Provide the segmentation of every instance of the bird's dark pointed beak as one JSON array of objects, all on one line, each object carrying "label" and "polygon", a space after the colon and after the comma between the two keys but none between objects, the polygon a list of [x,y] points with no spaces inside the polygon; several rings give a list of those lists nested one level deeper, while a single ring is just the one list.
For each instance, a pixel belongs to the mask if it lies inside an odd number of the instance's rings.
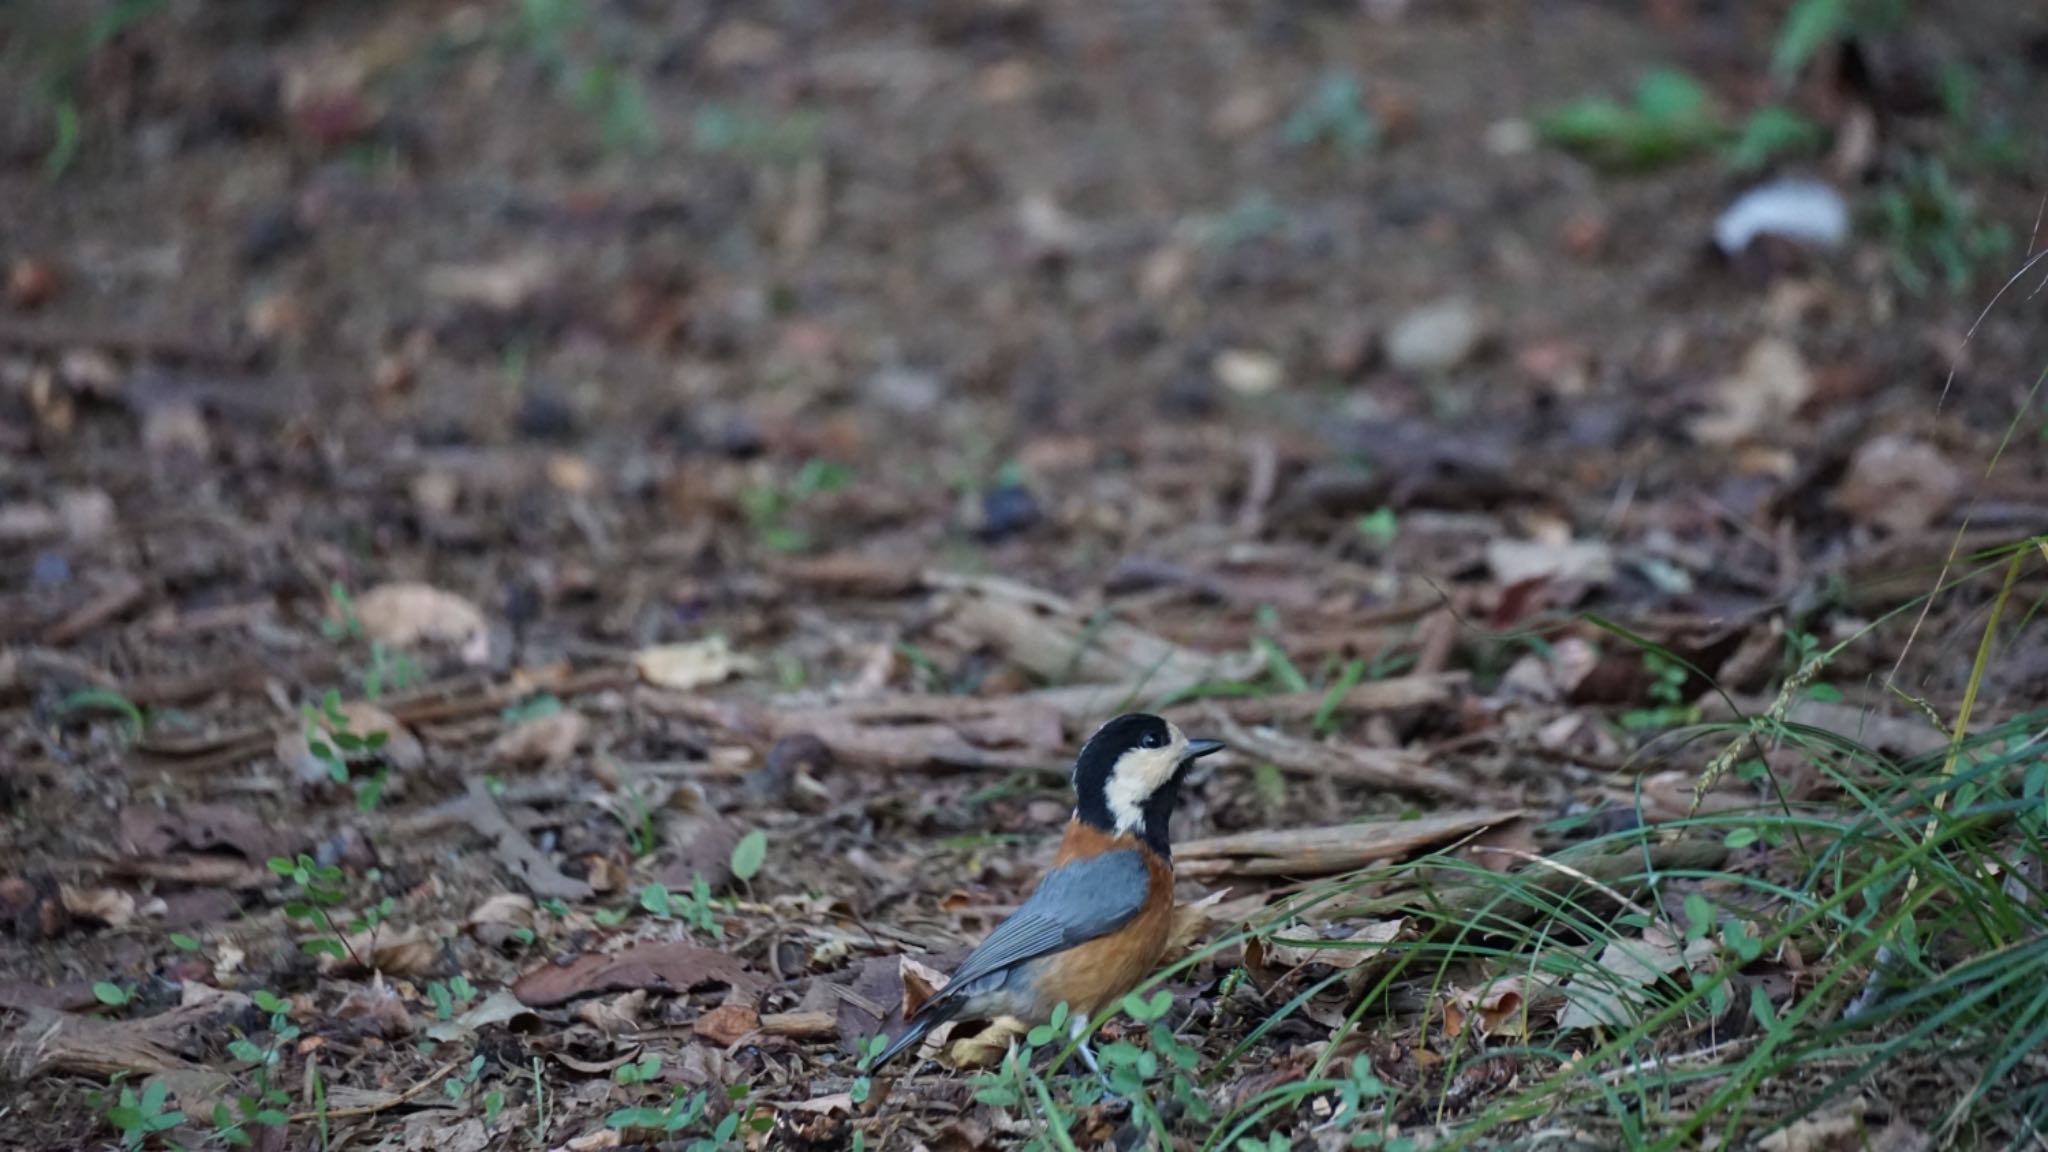
[{"label": "bird's dark pointed beak", "polygon": [[1191,761],[1212,754],[1225,748],[1224,742],[1212,739],[1189,739],[1187,746],[1187,750],[1184,760]]}]

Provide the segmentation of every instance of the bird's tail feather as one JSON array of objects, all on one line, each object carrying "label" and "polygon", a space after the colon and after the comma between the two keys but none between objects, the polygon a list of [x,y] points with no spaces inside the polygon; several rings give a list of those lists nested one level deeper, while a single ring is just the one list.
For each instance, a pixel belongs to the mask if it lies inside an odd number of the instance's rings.
[{"label": "bird's tail feather", "polygon": [[903,1051],[916,1047],[931,1029],[951,1017],[952,1011],[943,1010],[933,1011],[940,1006],[939,1000],[928,1003],[915,1014],[906,1030],[892,1042],[870,1066],[870,1071],[878,1070]]}]

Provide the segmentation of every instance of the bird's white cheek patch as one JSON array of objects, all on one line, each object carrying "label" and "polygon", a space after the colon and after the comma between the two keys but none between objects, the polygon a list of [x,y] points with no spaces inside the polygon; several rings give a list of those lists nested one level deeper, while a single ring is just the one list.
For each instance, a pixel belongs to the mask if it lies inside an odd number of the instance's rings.
[{"label": "bird's white cheek patch", "polygon": [[1143,805],[1173,776],[1185,754],[1185,739],[1177,739],[1166,747],[1155,749],[1133,749],[1124,753],[1113,768],[1106,790],[1106,799],[1119,833],[1144,831]]}]

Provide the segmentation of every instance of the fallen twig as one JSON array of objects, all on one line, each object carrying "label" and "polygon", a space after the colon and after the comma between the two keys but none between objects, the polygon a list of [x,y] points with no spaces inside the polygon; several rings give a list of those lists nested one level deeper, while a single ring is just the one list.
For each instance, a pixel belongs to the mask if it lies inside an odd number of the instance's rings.
[{"label": "fallen twig", "polygon": [[1230,749],[1248,759],[1267,761],[1286,773],[1369,784],[1406,794],[1434,795],[1470,803],[1480,798],[1478,786],[1453,774],[1430,766],[1422,754],[1408,751],[1312,743],[1244,727],[1219,711],[1210,712]]},{"label": "fallen twig", "polygon": [[1376,821],[1334,826],[1252,832],[1196,840],[1175,846],[1176,873],[1187,877],[1319,875],[1350,871],[1371,863],[1410,857],[1476,831],[1521,817],[1519,808],[1440,815],[1411,820]]}]

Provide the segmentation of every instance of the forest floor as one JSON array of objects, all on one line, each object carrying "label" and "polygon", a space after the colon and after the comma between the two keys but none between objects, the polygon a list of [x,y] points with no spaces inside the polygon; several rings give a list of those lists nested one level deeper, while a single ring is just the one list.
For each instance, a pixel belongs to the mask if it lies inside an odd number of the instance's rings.
[{"label": "forest floor", "polygon": [[[1061,1149],[1764,1145],[1797,1150],[2037,1143],[2047,1098],[2043,773],[2027,756],[2048,701],[2048,649],[2023,639],[2047,585],[2040,384],[2048,347],[2033,253],[2048,169],[2048,16],[2026,4],[1953,1],[1799,40],[1826,4],[1530,2],[1240,4],[990,0],[15,3],[0,35],[0,1144],[8,1147]],[[1174,823],[1184,913],[1171,971],[1096,1038],[1123,1099],[1045,1058],[976,1071],[910,1059],[866,1076],[866,1043],[1030,890],[1070,810],[1064,771],[1092,727],[1126,707],[1161,711],[1231,750],[1201,763]],[[1828,180],[1850,214],[1842,241],[1716,247],[1715,223],[1742,193],[1788,173]]]}]

